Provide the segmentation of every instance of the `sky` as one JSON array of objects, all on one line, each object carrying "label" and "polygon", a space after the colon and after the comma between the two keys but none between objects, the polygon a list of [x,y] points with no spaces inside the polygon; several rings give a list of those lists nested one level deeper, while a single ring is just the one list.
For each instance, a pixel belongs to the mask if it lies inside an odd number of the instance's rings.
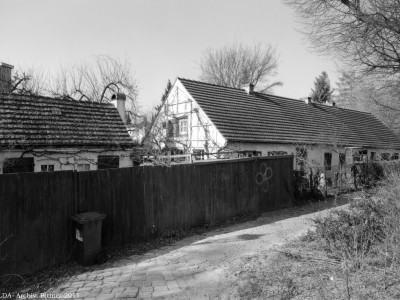
[{"label": "sky", "polygon": [[303,34],[299,32],[300,26],[292,9],[279,0],[84,0],[0,0],[0,61],[13,65],[17,68],[36,67],[54,74],[61,67],[77,65],[89,60],[94,55],[107,55],[128,61],[138,82],[139,90],[138,102],[143,110],[150,110],[152,106],[159,104],[168,80],[174,82],[177,77],[198,80],[200,75],[200,58],[207,48],[221,48],[227,44],[240,43],[251,46],[258,43],[270,44],[275,47],[279,57],[278,74],[274,80],[283,81],[283,86],[275,88],[275,94],[286,97],[297,98],[308,97],[316,77],[323,71],[327,71],[333,87],[337,79],[335,63],[328,57],[321,57],[311,51]]}]

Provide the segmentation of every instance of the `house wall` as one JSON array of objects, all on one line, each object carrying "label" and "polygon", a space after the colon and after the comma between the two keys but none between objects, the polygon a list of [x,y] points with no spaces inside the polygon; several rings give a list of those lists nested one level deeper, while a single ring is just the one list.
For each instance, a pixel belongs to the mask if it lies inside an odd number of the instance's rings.
[{"label": "house wall", "polygon": [[[339,153],[345,154],[347,164],[351,164],[355,162],[353,159],[353,155],[357,155],[360,148],[353,148],[355,149],[345,148],[337,149],[333,150],[332,147],[320,145],[307,145],[303,146],[307,149],[308,160],[310,167],[317,168],[324,168],[325,153],[332,153],[332,159],[331,163],[333,170],[337,169],[340,163]],[[228,143],[228,148],[240,151],[260,151],[262,156],[267,156],[271,154],[268,152],[274,152],[283,151],[290,155],[294,155],[296,157],[296,147],[300,147],[298,145],[290,144],[279,144],[257,143]],[[382,153],[399,154],[400,150],[388,149],[368,148],[366,156],[362,161],[366,162],[377,161],[375,162],[384,161],[381,157]],[[373,161],[371,158],[371,152],[374,152],[376,157]],[[294,161],[294,169],[298,168],[296,167],[296,159]],[[393,155],[392,160],[396,160]]]},{"label": "house wall", "polygon": [[[41,172],[42,165],[54,165],[54,171],[78,170],[78,164],[85,164],[89,166],[89,170],[97,170],[98,168],[97,164],[99,155],[119,156],[119,168],[131,167],[133,166],[133,162],[129,155],[129,151],[114,151],[100,152],[102,149],[94,149],[90,152],[81,152],[79,155],[73,154],[79,151],[79,149],[59,149],[51,151],[56,151],[59,153],[48,154],[41,156],[37,154],[27,153],[22,156],[27,158],[32,157],[34,158],[34,172]],[[4,153],[0,153],[0,174],[3,174],[3,170],[2,166],[5,159],[16,158],[20,158],[23,152],[24,151],[18,151],[12,150]]]},{"label": "house wall", "polygon": [[[279,144],[257,143],[229,143],[229,148],[234,149],[240,151],[260,151],[262,156],[267,156],[272,154],[269,152],[285,152],[289,155],[294,155],[296,158],[296,147],[300,146],[293,144]],[[339,154],[333,151],[327,147],[316,145],[306,145],[308,160],[311,166],[316,167],[322,167],[324,164],[324,153],[328,152],[332,153],[332,165],[339,165]],[[296,160],[294,160],[294,168],[296,168]]]},{"label": "house wall", "polygon": [[[190,153],[195,149],[202,149],[208,152],[216,152],[224,146],[226,142],[225,138],[220,133],[197,103],[186,90],[182,84],[177,80],[171,89],[171,90],[157,119],[155,126],[153,126],[153,134],[158,135],[158,140],[166,140],[167,132],[171,128],[164,128],[161,132],[157,132],[162,125],[162,123],[166,124],[170,121],[178,121],[183,119],[187,119],[187,133],[175,136],[167,143],[169,147],[175,147],[179,149],[185,150]],[[166,143],[162,143],[162,147],[166,146]]]}]

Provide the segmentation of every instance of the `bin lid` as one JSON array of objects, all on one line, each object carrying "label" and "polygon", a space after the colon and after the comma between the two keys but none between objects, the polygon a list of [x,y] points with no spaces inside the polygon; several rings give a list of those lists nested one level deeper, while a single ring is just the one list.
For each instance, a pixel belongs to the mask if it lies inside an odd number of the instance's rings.
[{"label": "bin lid", "polygon": [[96,221],[104,219],[106,216],[106,214],[103,214],[95,212],[85,212],[83,213],[77,214],[71,217],[72,219],[78,223],[83,224],[93,221]]}]

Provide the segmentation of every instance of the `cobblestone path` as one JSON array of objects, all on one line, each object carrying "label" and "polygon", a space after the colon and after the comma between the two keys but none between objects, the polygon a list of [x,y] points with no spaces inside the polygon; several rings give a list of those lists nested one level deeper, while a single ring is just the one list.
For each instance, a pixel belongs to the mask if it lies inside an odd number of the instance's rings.
[{"label": "cobblestone path", "polygon": [[288,209],[265,213],[256,220],[213,231],[203,235],[187,238],[169,246],[138,256],[133,256],[119,261],[111,266],[101,270],[81,274],[70,278],[65,282],[48,290],[47,293],[73,293],[82,299],[153,299],[157,298],[174,299],[228,299],[235,298],[233,291],[225,288],[232,285],[234,278],[231,270],[238,269],[238,265],[259,251],[263,251],[278,246],[307,232],[311,225],[310,219],[318,214],[325,214],[332,207],[332,203],[313,203],[299,209]]}]

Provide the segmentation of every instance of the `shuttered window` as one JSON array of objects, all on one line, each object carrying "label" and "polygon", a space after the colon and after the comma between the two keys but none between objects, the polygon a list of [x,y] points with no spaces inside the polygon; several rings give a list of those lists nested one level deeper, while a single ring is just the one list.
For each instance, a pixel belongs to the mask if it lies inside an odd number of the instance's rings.
[{"label": "shuttered window", "polygon": [[115,156],[106,155],[102,156],[99,156],[98,159],[98,169],[106,169],[119,168],[119,156]]}]

